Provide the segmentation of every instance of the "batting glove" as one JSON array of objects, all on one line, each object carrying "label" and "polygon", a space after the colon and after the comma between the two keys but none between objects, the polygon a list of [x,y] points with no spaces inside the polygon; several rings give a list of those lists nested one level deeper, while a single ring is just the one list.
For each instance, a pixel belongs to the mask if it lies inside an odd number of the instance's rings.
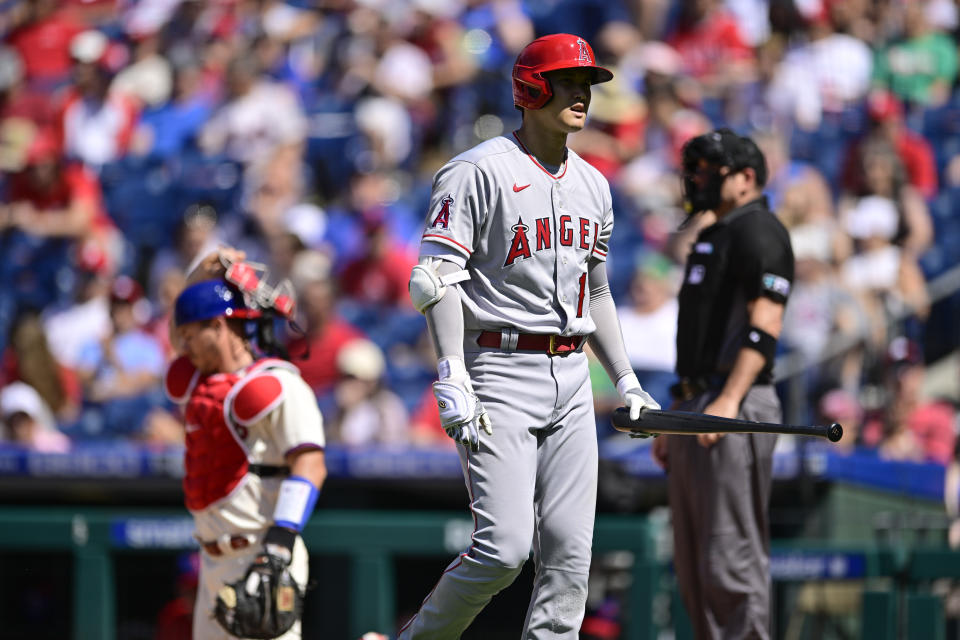
[{"label": "batting glove", "polygon": [[[617,387],[625,406],[629,411],[630,419],[635,420],[639,419],[641,410],[645,408],[659,410],[661,406],[650,394],[643,390],[635,374],[631,373],[620,378],[617,383]],[[651,436],[639,432],[631,433],[631,437],[645,438]]]},{"label": "batting glove", "polygon": [[456,357],[442,358],[438,366],[441,379],[433,384],[433,391],[438,404],[442,427],[451,438],[469,448],[474,452],[479,451],[480,429],[492,436],[492,424],[488,415],[473,390],[462,360]]}]

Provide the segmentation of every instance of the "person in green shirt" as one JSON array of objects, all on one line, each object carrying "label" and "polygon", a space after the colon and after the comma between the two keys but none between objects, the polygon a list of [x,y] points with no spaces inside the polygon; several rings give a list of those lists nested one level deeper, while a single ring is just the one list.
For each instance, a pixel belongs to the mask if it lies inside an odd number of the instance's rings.
[{"label": "person in green shirt", "polygon": [[888,88],[904,100],[926,106],[939,106],[948,99],[958,71],[957,47],[950,37],[936,28],[928,19],[925,13],[927,2],[909,2],[904,5],[904,38],[878,50],[874,67],[874,86]]}]

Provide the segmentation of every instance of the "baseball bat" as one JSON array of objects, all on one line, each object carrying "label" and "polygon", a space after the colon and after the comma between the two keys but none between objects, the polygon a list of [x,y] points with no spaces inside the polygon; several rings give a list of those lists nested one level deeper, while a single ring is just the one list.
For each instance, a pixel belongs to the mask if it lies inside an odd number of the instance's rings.
[{"label": "baseball bat", "polygon": [[612,418],[613,426],[619,431],[627,433],[670,434],[679,434],[686,435],[708,433],[768,433],[817,436],[825,438],[832,442],[839,442],[844,432],[839,422],[828,425],[793,425],[724,418],[715,416],[683,411],[669,411],[642,409],[638,421],[631,420],[628,408],[620,407],[615,410]]}]

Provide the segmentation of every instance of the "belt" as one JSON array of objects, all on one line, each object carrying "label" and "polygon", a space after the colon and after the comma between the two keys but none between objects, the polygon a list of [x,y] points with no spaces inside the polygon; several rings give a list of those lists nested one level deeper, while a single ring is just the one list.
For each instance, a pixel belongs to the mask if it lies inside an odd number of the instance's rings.
[{"label": "belt", "polygon": [[585,335],[573,335],[569,336],[521,333],[513,330],[501,331],[482,331],[477,338],[477,344],[481,346],[506,350],[535,351],[544,352],[550,355],[564,355],[578,350],[584,341]]},{"label": "belt", "polygon": [[[232,549],[237,550],[250,546],[251,542],[247,536],[238,535],[234,535],[223,541]],[[223,550],[219,542],[215,540],[200,543],[201,547],[210,555],[216,557],[223,555]]]},{"label": "belt", "polygon": [[248,473],[256,475],[262,478],[267,478],[281,476],[288,476],[290,473],[290,467],[285,465],[270,465],[255,463],[250,463],[248,466]]},{"label": "belt", "polygon": [[687,377],[680,378],[678,382],[670,386],[669,390],[672,398],[681,401],[685,401],[708,391],[722,388],[726,380],[726,376],[722,374],[714,374],[709,376]]}]

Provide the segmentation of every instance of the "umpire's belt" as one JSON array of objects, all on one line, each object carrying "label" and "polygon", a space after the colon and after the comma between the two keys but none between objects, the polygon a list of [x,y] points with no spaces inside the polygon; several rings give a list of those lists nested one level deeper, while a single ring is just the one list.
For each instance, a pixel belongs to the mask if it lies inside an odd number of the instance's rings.
[{"label": "umpire's belt", "polygon": [[477,344],[482,347],[487,347],[511,351],[533,351],[544,352],[550,355],[564,355],[579,350],[585,339],[584,335],[574,335],[568,336],[521,333],[510,329],[503,331],[482,331],[477,338]]},{"label": "umpire's belt", "polygon": [[726,382],[726,376],[722,374],[712,374],[714,375],[691,377],[681,377],[678,382],[670,386],[669,390],[672,398],[679,401],[686,401],[706,392],[712,390],[721,389]]}]

